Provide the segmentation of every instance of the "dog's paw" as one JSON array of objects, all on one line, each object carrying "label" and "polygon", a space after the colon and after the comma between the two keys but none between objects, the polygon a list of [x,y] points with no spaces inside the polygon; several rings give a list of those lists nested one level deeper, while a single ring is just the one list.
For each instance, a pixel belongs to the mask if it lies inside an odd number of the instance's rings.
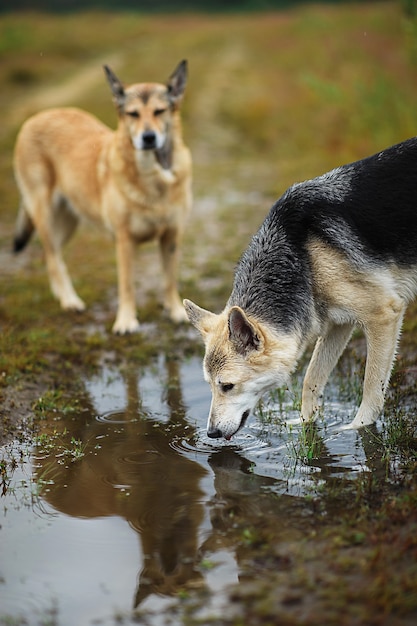
[{"label": "dog's paw", "polygon": [[340,431],[345,431],[354,430],[358,428],[354,426],[352,426],[353,422],[349,422],[351,423],[341,425],[340,427]]},{"label": "dog's paw", "polygon": [[353,421],[349,423],[342,426],[340,430],[358,430],[364,427],[368,427],[374,424],[374,420],[361,418],[357,416]]},{"label": "dog's paw", "polygon": [[138,320],[136,318],[129,320],[116,320],[111,331],[115,334],[122,335],[136,333],[140,331],[140,325]]},{"label": "dog's paw", "polygon": [[85,311],[86,307],[85,303],[76,295],[65,299],[61,301],[61,306],[64,310],[68,311],[81,312]]}]

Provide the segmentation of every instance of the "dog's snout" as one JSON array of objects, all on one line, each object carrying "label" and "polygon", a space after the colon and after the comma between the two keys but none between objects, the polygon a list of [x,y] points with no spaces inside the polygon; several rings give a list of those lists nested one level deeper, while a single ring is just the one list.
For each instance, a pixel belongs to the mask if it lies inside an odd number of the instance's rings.
[{"label": "dog's snout", "polygon": [[156,146],[156,135],[154,131],[148,130],[149,131],[144,131],[142,135],[142,141],[144,149],[154,149]]},{"label": "dog's snout", "polygon": [[223,435],[222,431],[218,428],[209,427],[207,431],[207,433],[208,437],[213,438],[221,438]]}]

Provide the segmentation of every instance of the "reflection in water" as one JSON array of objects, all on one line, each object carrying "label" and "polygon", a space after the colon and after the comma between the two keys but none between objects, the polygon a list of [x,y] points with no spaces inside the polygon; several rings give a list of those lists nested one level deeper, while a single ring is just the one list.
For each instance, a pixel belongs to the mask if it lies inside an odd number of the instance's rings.
[{"label": "reflection in water", "polygon": [[[329,409],[330,420],[305,428],[294,422],[290,407],[281,409],[290,422],[289,426],[278,420],[265,422],[254,420],[230,442],[213,441],[205,435],[206,411],[209,403],[208,390],[202,378],[200,360],[183,363],[167,358],[157,363],[153,369],[140,372],[131,367],[123,373],[107,370],[101,376],[86,382],[84,397],[78,397],[80,410],[42,423],[44,445],[39,444],[32,458],[44,501],[53,506],[60,521],[66,516],[94,520],[93,529],[99,528],[101,518],[113,516],[126,520],[140,542],[142,559],[129,561],[129,570],[119,587],[144,611],[154,606],[158,612],[163,596],[173,596],[182,588],[204,588],[216,594],[238,579],[256,576],[248,564],[254,562],[248,551],[257,549],[256,530],[268,525],[274,545],[286,546],[293,541],[300,541],[326,516],[338,515],[345,503],[331,495],[364,471],[383,480],[387,475],[387,465],[382,461],[381,438],[375,428],[356,432],[340,430],[340,417]],[[60,559],[52,558],[57,536],[45,547],[48,573],[42,570],[40,580],[46,580],[55,567],[69,566],[65,577],[57,569],[56,576],[59,598],[67,599],[67,583],[74,575],[67,549]],[[85,525],[63,524],[58,529],[58,540],[65,544],[77,541],[82,548],[88,540]],[[102,580],[101,564],[107,560],[107,545],[91,546],[90,573],[95,583]],[[102,592],[90,592],[88,602],[93,612],[98,606],[109,613],[114,605],[104,600]],[[116,551],[123,548],[118,526],[112,528],[112,549]],[[110,568],[109,577],[121,578],[120,565]],[[62,608],[63,624],[73,624],[72,617]],[[200,566],[206,563],[216,564],[213,573]],[[80,564],[87,566],[84,554],[79,554]],[[48,446],[48,436],[53,443],[59,437],[59,445]],[[78,588],[76,578],[72,587],[82,594],[84,588]],[[187,383],[181,389],[180,374]],[[33,589],[27,582],[24,591]]]},{"label": "reflection in water", "polygon": [[289,495],[284,493],[278,497],[272,494],[268,488],[272,487],[275,491],[277,483],[276,479],[255,474],[251,463],[236,450],[226,448],[218,452],[212,454],[209,459],[209,463],[214,473],[215,494],[210,503],[213,532],[205,547],[222,544],[227,545],[229,540],[234,541],[233,536],[237,524],[258,526],[265,516],[277,519],[277,531],[276,540],[280,541],[288,537],[288,533],[297,533],[297,517],[305,518],[305,513],[309,508],[304,499]]},{"label": "reflection in water", "polygon": [[[253,563],[253,546],[256,552],[257,529],[273,527],[273,546],[282,545],[284,554],[287,543],[303,541],[310,532],[316,532],[324,516],[328,522],[332,516],[339,518],[340,508],[344,509],[351,493],[352,479],[344,476],[348,469],[337,466],[337,455],[330,452],[316,425],[308,425],[299,429],[299,452],[309,451],[311,458],[304,456],[303,463],[306,468],[312,468],[311,484],[320,482],[320,499],[299,497],[285,493],[285,481],[256,474],[253,463],[247,459],[241,451],[228,447],[212,453],[207,461],[214,472],[215,493],[210,502],[210,515],[212,531],[201,548],[202,553],[213,553],[222,548],[232,549],[239,568],[239,578],[256,577],[256,572],[248,569],[248,552],[252,551],[249,563]],[[365,451],[367,466],[371,471],[370,475],[383,482],[388,476],[387,463],[383,459],[381,438],[378,434],[377,428],[374,424],[371,429],[362,429],[359,434]],[[276,567],[284,566],[280,561]],[[251,548],[247,542],[254,542]]]},{"label": "reflection in water", "polygon": [[[299,453],[304,465],[313,470],[310,476],[312,483],[316,484],[321,498],[321,506],[327,510],[327,514],[338,514],[339,508],[344,506],[344,502],[348,502],[353,487],[352,476],[353,471],[352,463],[345,466],[341,464],[341,457],[349,451],[341,451],[338,446],[337,453],[330,452],[331,439],[326,441],[320,428],[316,423],[301,426],[299,437]],[[381,484],[389,478],[390,472],[389,462],[384,456],[383,442],[376,423],[368,427],[364,427],[354,432],[357,447],[361,454],[357,454],[357,458],[361,459],[359,464],[356,468],[357,479],[362,481],[362,490],[366,484],[371,485],[374,480]]]},{"label": "reflection in water", "polygon": [[359,430],[359,434],[364,451],[366,456],[368,469],[372,470],[373,477],[382,480],[388,478],[390,474],[390,466],[389,459],[386,455],[381,435],[375,423],[369,426]]},{"label": "reflection in water", "polygon": [[[358,444],[361,443],[367,470],[372,472],[373,477],[379,479],[383,480],[389,477],[390,473],[390,468],[389,461],[385,455],[385,451],[382,437],[377,426],[374,422],[372,425],[360,428],[357,432]],[[320,468],[320,474],[322,479],[330,479],[334,473],[350,473],[353,469],[348,467],[342,469],[339,465],[340,460],[338,455],[330,453],[328,447],[319,431],[316,423],[303,427],[303,435],[306,439],[308,447],[316,452],[311,460],[308,460],[309,465]]]},{"label": "reflection in water", "polygon": [[181,390],[178,384],[178,366],[175,360],[166,359],[165,401],[169,409],[169,422],[162,426],[142,413],[136,373],[130,370],[126,377],[127,405],[125,410],[94,419],[91,407],[84,406],[85,410],[79,414],[76,424],[66,436],[68,448],[75,439],[85,454],[78,461],[61,464],[59,458],[38,454],[37,474],[54,476],[53,482],[42,495],[55,509],[72,516],[86,518],[116,515],[123,517],[138,534],[141,542],[144,562],[140,573],[134,605],[138,605],[151,593],[170,595],[182,586],[198,582],[202,576],[196,566],[197,550],[197,532],[203,517],[202,494],[199,483],[206,472],[202,466],[175,451],[170,445],[171,437],[187,428]]}]

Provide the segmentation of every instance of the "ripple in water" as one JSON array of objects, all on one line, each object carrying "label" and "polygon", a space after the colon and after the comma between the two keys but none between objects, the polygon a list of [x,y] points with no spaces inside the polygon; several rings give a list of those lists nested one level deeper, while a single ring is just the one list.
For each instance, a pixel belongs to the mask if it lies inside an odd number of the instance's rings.
[{"label": "ripple in water", "polygon": [[283,481],[286,486],[285,492],[299,496],[316,488],[321,477],[336,476],[353,476],[366,468],[366,459],[361,446],[357,443],[358,435],[356,431],[340,431],[341,424],[350,422],[349,410],[342,404],[331,402],[330,420],[324,419],[318,420],[312,441],[308,441],[298,410],[284,409],[285,420],[280,417],[280,413],[277,409],[272,418],[266,419],[251,417],[246,426],[229,441],[222,439],[210,439],[207,435],[205,427],[198,427],[190,437],[182,436],[173,437],[170,444],[173,449],[182,454],[198,460],[199,455],[203,464],[210,455],[224,452],[228,450],[246,458],[251,464],[251,473],[277,480],[277,491],[282,492]]},{"label": "ripple in water", "polygon": [[96,421],[106,424],[119,424],[132,423],[137,422],[139,418],[139,414],[130,414],[126,411],[120,411],[114,412],[110,411],[96,416]]},{"label": "ripple in water", "polygon": [[149,450],[143,450],[135,452],[132,452],[121,457],[119,459],[120,462],[134,465],[146,465],[158,462],[162,457],[161,453],[156,450],[151,449]]},{"label": "ripple in water", "polygon": [[184,437],[179,436],[171,439],[170,446],[176,451],[182,453],[192,453],[211,454],[215,451],[223,449],[229,449],[241,452],[245,452],[261,448],[267,444],[263,440],[258,437],[257,433],[247,429],[240,431],[230,440],[209,438],[205,428],[199,428],[194,432],[192,436]]}]

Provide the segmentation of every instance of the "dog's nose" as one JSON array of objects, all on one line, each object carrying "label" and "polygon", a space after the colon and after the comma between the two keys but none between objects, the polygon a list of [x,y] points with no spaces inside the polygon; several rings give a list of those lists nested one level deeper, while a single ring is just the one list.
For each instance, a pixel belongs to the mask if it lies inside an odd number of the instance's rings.
[{"label": "dog's nose", "polygon": [[207,431],[207,433],[208,437],[213,438],[220,438],[223,436],[222,431],[218,428],[212,428],[210,427]]},{"label": "dog's nose", "polygon": [[144,149],[152,149],[156,147],[156,136],[154,131],[144,131],[142,135],[142,141]]}]

